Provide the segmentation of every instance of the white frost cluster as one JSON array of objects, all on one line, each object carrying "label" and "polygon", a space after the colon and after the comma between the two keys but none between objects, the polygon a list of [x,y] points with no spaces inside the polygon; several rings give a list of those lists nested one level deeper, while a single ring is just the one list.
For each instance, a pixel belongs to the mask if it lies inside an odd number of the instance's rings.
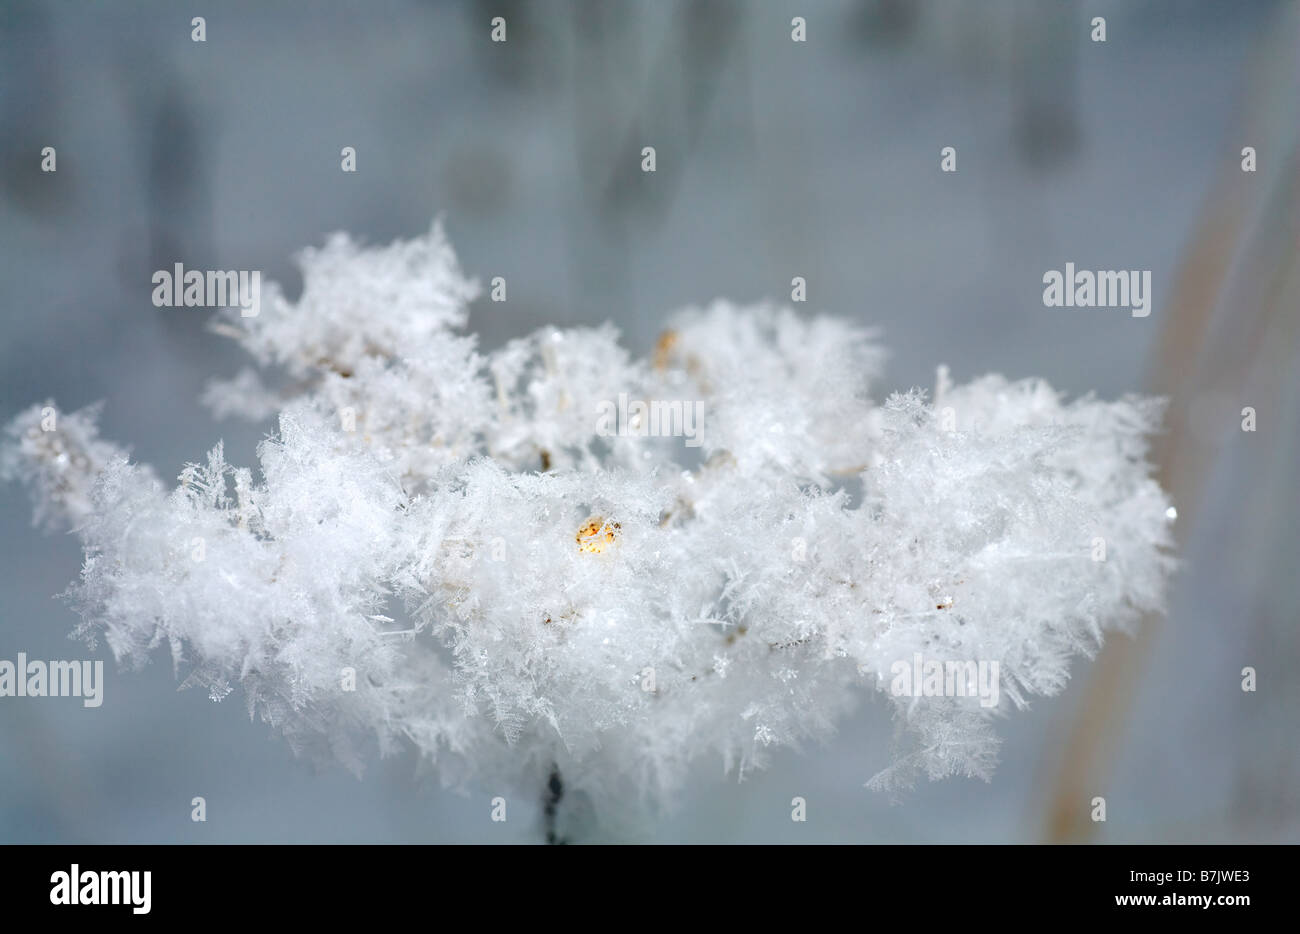
[{"label": "white frost cluster", "polygon": [[[953,387],[943,369],[932,401],[916,390],[874,405],[867,392],[883,358],[869,333],[839,320],[719,303],[677,314],[648,359],[632,359],[612,327],[542,330],[485,355],[462,330],[476,294],[437,225],[426,237],[365,249],[340,234],[300,258],[306,287],[296,303],[273,290],[255,319],[232,311],[216,328],[234,336],[278,379],[269,387],[254,370],[208,388],[207,402],[220,413],[279,414],[279,432],[259,446],[259,472],[227,465],[220,444],[172,490],[95,435],[90,414],[61,415],[55,433],[41,432],[39,406],[14,421],[3,469],[34,484],[42,516],[58,508],[85,542],[86,564],[74,592],[87,638],[102,636],[120,661],[141,662],[166,643],[182,676],[220,698],[240,684],[250,709],[281,728],[295,744],[361,766],[367,739],[415,745],[450,784],[485,776],[539,789],[553,768],[599,801],[661,803],[681,787],[692,761],[709,754],[743,774],[774,748],[825,735],[864,693],[880,691],[894,708],[899,744],[875,785],[956,774],[989,776],[997,751],[994,717],[1063,686],[1071,656],[1094,651],[1103,634],[1160,607],[1171,562],[1167,498],[1151,476],[1145,439],[1161,415],[1150,399],[1064,401],[1042,381],[990,377]],[[967,696],[898,696],[894,673],[919,655],[928,661],[998,662],[998,704]],[[636,430],[602,431],[599,410],[625,399],[679,401],[701,415],[697,446]]]}]

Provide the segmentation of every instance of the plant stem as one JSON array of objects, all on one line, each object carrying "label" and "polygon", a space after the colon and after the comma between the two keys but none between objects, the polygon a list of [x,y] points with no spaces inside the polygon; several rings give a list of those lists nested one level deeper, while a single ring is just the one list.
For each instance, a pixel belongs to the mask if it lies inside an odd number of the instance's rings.
[{"label": "plant stem", "polygon": [[556,825],[559,804],[564,794],[563,782],[557,766],[553,766],[546,784],[543,798],[544,808],[546,843],[550,845],[566,845],[569,841],[557,834]]}]

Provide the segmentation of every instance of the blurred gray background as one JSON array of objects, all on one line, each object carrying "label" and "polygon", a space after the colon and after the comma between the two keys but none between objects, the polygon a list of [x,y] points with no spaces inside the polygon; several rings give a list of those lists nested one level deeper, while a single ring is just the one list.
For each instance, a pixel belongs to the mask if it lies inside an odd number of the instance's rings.
[{"label": "blurred gray background", "polygon": [[[508,303],[476,302],[470,323],[488,349],[543,324],[617,323],[634,351],[648,352],[668,311],[715,298],[788,300],[792,276],[808,279],[807,308],[879,325],[892,356],[880,392],[932,384],[937,363],[962,381],[988,371],[1047,378],[1066,393],[1174,392],[1170,445],[1194,477],[1177,481],[1185,562],[1166,622],[1109,650],[1128,660],[1128,693],[1111,691],[1082,660],[1067,691],[1007,720],[1000,767],[993,782],[947,780],[893,800],[861,787],[889,758],[887,706],[868,700],[829,746],[778,754],[772,768],[738,784],[708,760],[673,813],[635,839],[650,841],[1300,841],[1300,614],[1292,588],[1300,554],[1300,379],[1296,375],[1296,118],[1300,111],[1300,33],[1295,2],[1056,2],[852,0],[833,2],[264,2],[3,3],[0,23],[0,420],[52,395],[65,410],[105,399],[103,431],[169,478],[224,437],[228,459],[246,465],[270,424],[217,423],[196,401],[208,377],[234,374],[244,355],[204,328],[210,310],[153,308],[150,277],[155,268],[261,269],[294,297],[302,284],[290,256],[340,228],[377,244],[421,233],[440,212],[467,273],[507,278]],[[541,802],[519,802],[504,825],[488,819],[493,786],[456,796],[418,773],[411,753],[373,763],[361,781],[340,768],[314,770],[232,698],[215,705],[201,692],[178,692],[166,652],[139,674],[106,665],[106,703],[88,711],[76,699],[0,699],[0,842],[536,842]],[[0,488],[0,657],[83,658],[89,651],[66,640],[78,617],[56,598],[81,566],[75,538],[34,532],[22,490]],[[1118,309],[1045,309],[1041,276],[1069,260],[1084,268],[1153,270],[1154,313],[1139,320]],[[1054,810],[1086,818],[1091,795],[1107,797],[1106,824],[1060,827]],[[1258,408],[1259,431],[1237,431],[1241,405]],[[1258,147],[1259,173],[1239,172],[1243,145]],[[640,172],[641,146],[657,147],[658,172]],[[488,41],[492,16],[507,18],[508,42]],[[958,172],[939,172],[941,147],[957,148]],[[789,820],[792,796],[808,799],[807,824]],[[1245,665],[1259,669],[1259,692],[1239,690]],[[1091,17],[1106,16],[1107,42],[1089,41]],[[58,172],[40,172],[41,147],[56,147]],[[190,822],[190,799],[206,797],[208,822]],[[356,147],[357,173],[340,171],[341,147]],[[808,41],[791,42],[791,17],[806,17]],[[190,41],[193,15],[206,17],[206,43]]]}]

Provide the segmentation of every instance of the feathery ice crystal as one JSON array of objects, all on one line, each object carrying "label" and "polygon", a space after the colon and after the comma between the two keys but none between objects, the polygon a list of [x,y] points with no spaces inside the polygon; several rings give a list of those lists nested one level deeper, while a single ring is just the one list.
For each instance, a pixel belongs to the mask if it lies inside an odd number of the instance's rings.
[{"label": "feathery ice crystal", "polygon": [[[891,766],[871,781],[877,788],[923,776],[990,775],[996,756],[995,716],[1064,686],[1070,656],[1094,652],[1103,634],[1160,607],[1171,562],[1166,496],[1151,477],[1145,438],[1161,415],[1153,399],[1063,401],[1045,382],[990,376],[954,387],[941,367],[933,401],[913,390],[874,406],[866,391],[883,358],[870,333],[838,320],[720,302],[676,314],[649,360],[631,359],[611,327],[543,330],[484,355],[462,330],[477,292],[437,225],[423,238],[365,249],[341,234],[301,256],[305,289],[296,303],[271,288],[256,318],[230,311],[214,328],[236,338],[281,384],[272,389],[252,369],[209,387],[204,400],[218,415],[279,416],[279,433],[259,445],[260,474],[226,464],[220,443],[168,493],[154,473],[96,435],[94,410],[62,415],[48,431],[53,402],[20,413],[9,426],[0,471],[32,487],[39,522],[71,524],[85,544],[85,568],[72,591],[88,641],[102,636],[120,662],[142,663],[164,642],[185,678],[220,699],[239,682],[250,706],[296,745],[359,766],[369,736],[385,751],[409,741],[453,784],[481,775],[537,789],[554,769],[597,800],[657,804],[681,787],[691,760],[710,753],[743,775],[772,748],[825,734],[865,691],[883,693],[900,728]],[[620,398],[700,402],[699,447],[633,430],[600,431],[597,411]],[[897,674],[919,655],[931,662],[997,661],[1000,702],[946,692],[897,691]]]}]

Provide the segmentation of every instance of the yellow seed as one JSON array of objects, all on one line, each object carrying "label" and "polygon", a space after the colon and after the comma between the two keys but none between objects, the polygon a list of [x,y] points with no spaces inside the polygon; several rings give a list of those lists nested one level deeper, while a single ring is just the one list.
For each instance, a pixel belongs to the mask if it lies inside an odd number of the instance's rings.
[{"label": "yellow seed", "polygon": [[664,331],[659,337],[656,345],[653,364],[655,369],[660,370],[666,369],[670,361],[675,346],[678,342],[679,336],[676,331],[670,329]]},{"label": "yellow seed", "polygon": [[617,531],[622,527],[616,522],[607,522],[602,516],[591,516],[580,527],[575,537],[580,551],[586,553],[596,554],[604,552],[606,548],[617,541]]}]

